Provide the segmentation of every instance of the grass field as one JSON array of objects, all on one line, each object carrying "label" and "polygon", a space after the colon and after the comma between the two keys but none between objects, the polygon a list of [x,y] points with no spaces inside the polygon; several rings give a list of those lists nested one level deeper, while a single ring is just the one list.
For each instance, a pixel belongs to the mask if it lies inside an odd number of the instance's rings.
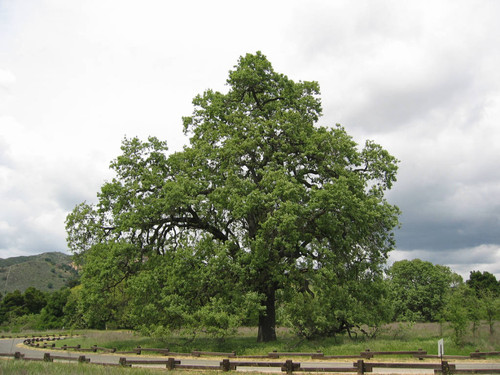
[{"label": "grass field", "polygon": [[[122,350],[130,350],[139,346],[146,348],[168,348],[174,352],[190,352],[195,350],[229,352],[234,351],[240,355],[266,354],[274,350],[282,352],[306,352],[321,351],[326,355],[358,354],[368,348],[373,351],[395,351],[424,349],[430,354],[437,354],[437,342],[441,337],[445,337],[445,355],[468,355],[477,349],[484,351],[500,351],[500,337],[498,333],[490,335],[486,324],[482,324],[475,337],[469,336],[464,347],[458,347],[451,342],[451,330],[436,323],[419,323],[415,324],[390,324],[381,329],[376,338],[371,339],[361,336],[350,338],[346,335],[309,341],[301,340],[285,329],[278,329],[278,341],[270,343],[256,343],[256,328],[241,328],[237,334],[222,341],[201,336],[194,339],[180,336],[174,336],[161,340],[143,336],[130,331],[84,331],[66,332],[74,336],[57,342],[57,346],[67,345],[72,346],[79,344],[85,348],[95,345]],[[166,370],[132,368],[106,367],[95,365],[34,362],[0,359],[0,374],[40,374],[71,375],[75,374],[92,375],[142,375],[159,373]],[[217,374],[217,371],[203,371],[173,370],[168,374]],[[393,360],[402,361],[403,357],[393,356]],[[237,372],[241,374],[252,374],[252,372]],[[495,357],[494,361],[500,361],[500,357]],[[406,356],[407,360],[412,361],[412,357]],[[391,358],[384,357],[383,360],[391,360]],[[35,332],[25,332],[30,335]]]},{"label": "grass field", "polygon": [[[164,373],[166,370],[138,368],[127,368],[103,366],[86,364],[75,364],[53,363],[8,360],[0,359],[0,374],[3,375],[63,375],[148,375]],[[215,375],[221,372],[216,371],[202,371],[198,370],[195,372],[184,370],[172,370],[167,373],[174,375],[200,374]],[[245,374],[245,372],[238,372],[238,374]]]},{"label": "grass field", "polygon": [[360,335],[350,338],[346,335],[307,341],[295,336],[287,330],[282,328],[278,329],[278,340],[270,343],[256,343],[256,328],[241,328],[237,335],[221,340],[217,340],[201,335],[195,338],[176,336],[160,339],[146,337],[130,331],[76,331],[71,333],[77,336],[56,343],[60,346],[65,345],[71,346],[80,345],[85,348],[94,345],[110,348],[115,348],[120,351],[130,350],[139,346],[146,348],[167,348],[173,352],[190,352],[194,350],[208,351],[229,352],[235,351],[238,355],[251,355],[266,354],[275,350],[281,352],[310,352],[321,351],[326,355],[342,355],[357,354],[367,349],[374,351],[395,351],[423,349],[430,354],[437,354],[437,342],[440,338],[444,338],[445,346],[445,353],[451,355],[468,355],[475,350],[486,351],[500,351],[500,333],[490,335],[486,324],[482,324],[475,337],[471,336],[467,337],[465,345],[457,346],[451,341],[451,331],[447,326],[442,327],[436,323],[418,323],[414,324],[391,324],[383,327],[375,338],[370,339]]}]

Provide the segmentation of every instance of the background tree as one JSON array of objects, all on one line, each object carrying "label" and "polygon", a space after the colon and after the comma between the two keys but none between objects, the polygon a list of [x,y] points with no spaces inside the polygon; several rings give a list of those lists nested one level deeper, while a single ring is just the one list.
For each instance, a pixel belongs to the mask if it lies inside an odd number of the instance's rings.
[{"label": "background tree", "polygon": [[81,308],[80,302],[82,299],[81,295],[82,293],[82,287],[79,283],[78,285],[70,289],[70,292],[67,298],[67,301],[63,308],[64,321],[63,322],[65,327],[78,328],[78,329],[87,328],[88,326],[83,317],[84,312]]},{"label": "background tree", "polygon": [[0,323],[8,323],[13,319],[21,316],[38,314],[46,304],[47,294],[33,287],[29,287],[22,293],[18,290],[6,294],[4,299],[0,303]]},{"label": "background tree", "polygon": [[469,278],[465,283],[474,291],[477,298],[477,304],[475,308],[476,312],[475,315],[480,314],[479,318],[484,318],[488,323],[491,336],[494,332],[494,327],[495,321],[500,317],[500,281],[498,281],[494,275],[486,271],[481,272],[479,271],[471,271]]},{"label": "background tree", "polygon": [[444,311],[444,315],[446,319],[450,324],[453,330],[453,341],[458,345],[465,345],[466,334],[470,326],[470,323],[473,323],[471,327],[473,336],[476,337],[480,321],[485,315],[484,305],[478,298],[474,290],[465,283],[462,283],[452,290],[451,294],[448,300]]},{"label": "background tree", "polygon": [[33,287],[28,287],[25,291],[23,295],[25,305],[29,313],[34,314],[38,314],[47,303],[47,294]]},{"label": "background tree", "polygon": [[39,329],[46,329],[63,328],[65,319],[64,314],[64,308],[67,302],[70,291],[67,287],[48,294],[47,303],[40,313],[39,324]]},{"label": "background tree", "polygon": [[469,324],[469,315],[468,317],[469,310],[467,304],[465,303],[466,299],[466,295],[465,286],[463,285],[452,293],[446,305],[444,312],[445,319],[449,322],[453,330],[453,334],[452,339],[455,344],[461,346],[465,345],[465,337],[467,332],[467,328]]},{"label": "background tree", "polygon": [[495,296],[500,296],[500,284],[494,275],[486,271],[481,272],[479,271],[471,271],[469,278],[466,282],[468,286],[472,288],[475,291],[479,298],[482,298],[483,295],[488,294]]},{"label": "background tree", "polygon": [[395,262],[387,271],[389,286],[391,290],[392,299],[394,307],[395,320],[418,321],[437,321],[440,317],[452,287],[459,285],[462,281],[461,277],[455,273],[448,267],[440,265],[435,265],[430,262],[415,259]]},{"label": "background tree", "polygon": [[[394,247],[393,230],[398,223],[398,209],[383,198],[395,179],[398,161],[379,145],[368,141],[361,150],[341,126],[329,128],[314,126],[321,113],[318,84],[314,82],[296,82],[274,71],[269,61],[260,53],[244,55],[230,73],[227,82],[229,89],[226,94],[209,90],[195,98],[193,115],[184,119],[184,131],[191,136],[190,145],[180,152],[168,155],[166,143],[150,137],[146,143],[134,138],[124,140],[121,155],[111,165],[118,176],[102,186],[97,205],[80,204],[67,218],[69,247],[81,256],[83,263],[82,289],[107,280],[103,293],[112,294],[117,287],[146,304],[150,301],[137,285],[152,285],[156,280],[151,270],[165,258],[173,263],[165,266],[158,282],[161,300],[151,305],[180,316],[172,321],[183,326],[191,324],[189,316],[208,325],[223,325],[228,320],[213,318],[239,314],[228,296],[239,295],[258,315],[258,341],[275,340],[276,307],[294,300],[287,292],[293,288],[299,293],[309,293],[325,274],[339,285],[360,280],[369,281],[379,279],[388,252]],[[205,285],[204,272],[215,272],[219,267],[219,282],[206,285],[197,295],[192,295],[192,284],[179,289],[187,294],[182,303],[171,292],[173,283],[186,284],[184,279]],[[179,276],[175,263],[183,264],[191,260],[196,266]],[[118,258],[102,255],[116,251],[121,254]],[[334,327],[346,329],[335,320],[329,323]],[[96,270],[102,260],[101,271]]]},{"label": "background tree", "polygon": [[480,301],[482,305],[484,313],[484,317],[489,325],[490,336],[494,334],[494,325],[497,320],[500,319],[500,297],[495,295],[491,292],[482,293]]},{"label": "background tree", "polygon": [[0,304],[0,323],[2,323],[17,316],[21,316],[27,314],[28,312],[23,294],[18,290],[14,291],[6,294],[2,300]]}]

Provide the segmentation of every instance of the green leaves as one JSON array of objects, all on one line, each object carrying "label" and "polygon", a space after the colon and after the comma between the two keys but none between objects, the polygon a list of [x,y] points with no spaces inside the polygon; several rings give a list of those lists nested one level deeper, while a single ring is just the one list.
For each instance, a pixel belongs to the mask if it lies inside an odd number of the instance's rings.
[{"label": "green leaves", "polygon": [[388,271],[390,285],[393,294],[395,309],[395,320],[420,321],[437,321],[443,313],[447,299],[453,285],[460,276],[453,273],[448,267],[437,265],[419,259],[415,259],[410,261],[406,260],[395,262]]}]

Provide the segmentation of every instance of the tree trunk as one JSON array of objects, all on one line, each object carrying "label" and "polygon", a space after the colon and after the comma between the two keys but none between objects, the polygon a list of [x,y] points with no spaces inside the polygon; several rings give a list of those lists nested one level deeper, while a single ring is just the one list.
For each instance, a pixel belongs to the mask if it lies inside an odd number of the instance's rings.
[{"label": "tree trunk", "polygon": [[265,304],[266,309],[260,313],[259,318],[258,334],[257,341],[260,342],[267,342],[276,340],[276,333],[275,329],[276,323],[275,296],[275,290],[273,287],[269,287],[265,294],[266,297]]}]

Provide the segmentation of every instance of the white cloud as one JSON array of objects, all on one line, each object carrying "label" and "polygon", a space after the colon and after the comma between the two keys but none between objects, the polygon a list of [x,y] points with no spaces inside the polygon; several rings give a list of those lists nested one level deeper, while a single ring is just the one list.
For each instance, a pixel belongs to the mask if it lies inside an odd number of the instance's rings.
[{"label": "white cloud", "polygon": [[0,90],[9,90],[14,84],[16,80],[15,76],[11,71],[2,69],[0,67]]},{"label": "white cloud", "polygon": [[475,270],[483,272],[486,271],[494,274],[497,279],[500,279],[500,246],[497,244],[483,244],[475,247],[454,249],[444,252],[425,250],[419,250],[413,249],[410,251],[400,250],[396,250],[390,253],[388,264],[392,264],[397,261],[404,260],[420,259],[434,263],[449,266],[455,272],[462,276],[464,281],[469,279],[470,272]]}]

